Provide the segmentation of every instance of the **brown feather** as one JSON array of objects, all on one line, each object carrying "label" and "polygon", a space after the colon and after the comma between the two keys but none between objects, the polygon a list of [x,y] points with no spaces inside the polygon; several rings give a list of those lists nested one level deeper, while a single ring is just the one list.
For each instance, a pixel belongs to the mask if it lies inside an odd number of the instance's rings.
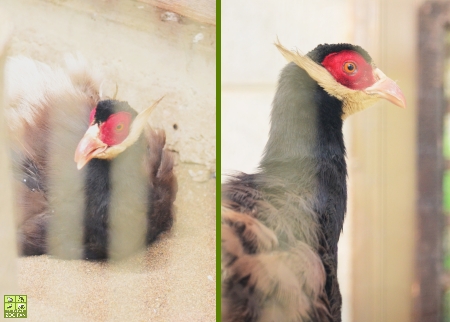
[{"label": "brown feather", "polygon": [[152,208],[149,217],[149,224],[147,234],[147,242],[150,243],[157,237],[159,233],[169,230],[172,226],[174,219],[174,209],[173,204],[175,200],[178,187],[176,178],[173,171],[174,162],[173,157],[169,151],[163,149],[166,141],[165,132],[149,129],[146,136],[149,143],[148,162],[147,166],[149,170],[153,184]]},{"label": "brown feather", "polygon": [[250,321],[284,321],[288,322],[309,321],[333,321],[329,313],[330,307],[324,289],[326,275],[321,259],[312,247],[301,241],[291,243],[288,251],[284,251],[279,247],[276,235],[258,220],[246,214],[222,208],[222,313],[222,321],[227,322]]},{"label": "brown feather", "polygon": [[[66,69],[51,68],[44,64],[22,57],[10,59],[6,78],[9,100],[7,113],[16,181],[15,192],[18,214],[18,242],[22,255],[36,255],[49,252],[68,258],[80,258],[83,239],[83,212],[85,199],[83,185],[86,169],[77,170],[73,157],[77,143],[87,129],[89,113],[101,99],[99,93],[102,79],[92,67],[79,57],[69,56]],[[133,176],[147,173],[148,177],[137,188],[139,194],[145,193],[143,201],[131,191],[124,194],[130,200],[130,209],[137,211],[148,203],[150,208],[143,213],[148,225],[143,237],[148,245],[161,233],[170,229],[173,222],[177,182],[173,170],[173,157],[165,149],[165,132],[149,129],[145,136],[146,140],[140,140],[148,150],[143,156],[145,160],[145,168],[133,170]],[[135,167],[137,163],[129,158],[121,158],[120,167],[127,166]],[[131,224],[122,231],[115,226],[115,233],[119,239],[124,237],[123,233],[137,225]],[[123,178],[118,167],[112,180],[121,182]],[[129,181],[134,179],[128,178],[124,187],[117,189],[118,193],[133,185]],[[119,242],[112,247],[119,252],[122,250]],[[118,202],[119,212],[125,204]],[[114,214],[114,218],[120,221],[120,214]],[[138,237],[132,243],[136,244],[140,242]]]}]

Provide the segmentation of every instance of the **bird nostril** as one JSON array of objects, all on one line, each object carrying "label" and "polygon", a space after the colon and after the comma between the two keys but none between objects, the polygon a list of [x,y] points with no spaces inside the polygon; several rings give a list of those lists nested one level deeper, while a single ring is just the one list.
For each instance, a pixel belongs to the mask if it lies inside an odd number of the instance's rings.
[{"label": "bird nostril", "polygon": [[178,129],[178,125],[176,124],[177,123],[173,124],[173,129],[176,130]]}]

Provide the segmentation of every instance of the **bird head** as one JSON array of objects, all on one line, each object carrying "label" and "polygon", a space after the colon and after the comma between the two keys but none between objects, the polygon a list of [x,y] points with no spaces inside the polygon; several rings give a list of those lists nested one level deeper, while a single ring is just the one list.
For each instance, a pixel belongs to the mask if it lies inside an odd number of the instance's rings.
[{"label": "bird head", "polygon": [[137,141],[143,130],[151,113],[162,98],[148,108],[138,114],[125,102],[114,100],[105,100],[99,101],[97,105],[90,113],[89,127],[76,148],[74,160],[77,164],[77,168],[82,169],[92,158],[107,159],[113,159],[126,149]]},{"label": "bird head", "polygon": [[337,98],[343,102],[343,118],[362,110],[373,104],[380,99],[385,99],[398,106],[404,108],[406,107],[406,101],[404,96],[398,85],[391,79],[386,76],[380,69],[376,67],[368,53],[361,47],[349,44],[330,44],[320,45],[306,55],[290,51],[283,47],[280,43],[276,43],[277,47],[287,60],[293,62],[306,71],[328,94]]}]

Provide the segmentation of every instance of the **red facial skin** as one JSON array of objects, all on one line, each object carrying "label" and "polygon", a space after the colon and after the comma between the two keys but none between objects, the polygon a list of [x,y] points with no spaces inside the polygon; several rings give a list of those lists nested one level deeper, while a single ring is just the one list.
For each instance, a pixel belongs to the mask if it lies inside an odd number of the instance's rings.
[{"label": "red facial skin", "polygon": [[[110,115],[106,121],[100,124],[99,129],[100,129],[99,138],[100,140],[109,146],[117,145],[123,142],[129,133],[129,128],[132,118],[131,114],[127,112],[120,112]],[[95,109],[91,111],[90,118],[90,125],[94,121]]]},{"label": "red facial skin", "polygon": [[373,74],[373,68],[371,64],[367,63],[363,57],[359,53],[349,50],[345,50],[338,53],[333,53],[326,56],[322,63],[322,64],[333,76],[339,83],[349,88],[356,90],[364,89],[373,85],[376,81]]}]

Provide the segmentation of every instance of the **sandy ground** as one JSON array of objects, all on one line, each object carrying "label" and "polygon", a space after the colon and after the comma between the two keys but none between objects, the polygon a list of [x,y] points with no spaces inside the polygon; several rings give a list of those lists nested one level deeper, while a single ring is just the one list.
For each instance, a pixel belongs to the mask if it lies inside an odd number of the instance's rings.
[{"label": "sandy ground", "polygon": [[19,283],[20,293],[28,295],[28,321],[215,321],[216,307],[215,292],[216,288],[215,203],[215,179],[204,182],[194,182],[188,171],[201,171],[199,166],[180,164],[176,169],[179,182],[179,191],[176,202],[177,210],[177,219],[171,232],[162,236],[144,252],[122,262],[116,263],[104,263],[60,260],[45,256],[26,257],[18,259]]}]

